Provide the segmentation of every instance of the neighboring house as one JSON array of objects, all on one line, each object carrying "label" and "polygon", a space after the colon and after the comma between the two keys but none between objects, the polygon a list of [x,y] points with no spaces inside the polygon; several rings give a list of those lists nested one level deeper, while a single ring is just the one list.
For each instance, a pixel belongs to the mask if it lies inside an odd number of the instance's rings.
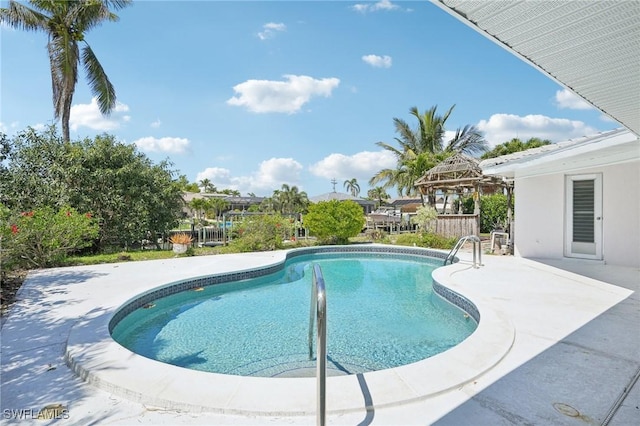
[{"label": "neighboring house", "polygon": [[235,210],[241,211],[245,211],[254,206],[259,206],[265,199],[265,197],[243,196],[227,196],[223,199],[229,204],[228,210],[234,211]]},{"label": "neighboring house", "polygon": [[515,205],[515,228],[513,234],[515,254],[524,257],[553,258],[577,258],[597,260],[616,265],[640,267],[640,141],[637,135],[625,129],[618,129],[593,136],[558,143],[482,161],[480,165],[484,174],[501,176],[514,183]]},{"label": "neighboring house", "polygon": [[197,216],[196,212],[189,204],[195,199],[221,199],[228,203],[225,211],[235,210],[244,211],[254,205],[260,205],[264,199],[264,197],[252,197],[232,196],[222,193],[202,193],[184,192],[182,197],[185,204],[182,211],[183,217],[193,217]]},{"label": "neighboring house", "polygon": [[364,214],[368,214],[374,211],[376,203],[375,201],[363,199],[349,194],[337,192],[330,192],[317,196],[313,197],[308,200],[313,203],[317,203],[323,201],[327,201],[334,200],[343,201],[350,200],[355,202],[359,204],[363,209]]},{"label": "neighboring house", "polygon": [[183,218],[190,218],[198,216],[196,211],[191,207],[190,203],[195,199],[224,198],[228,196],[226,194],[206,193],[183,192],[182,197],[184,201],[184,205],[182,210],[182,214]]}]

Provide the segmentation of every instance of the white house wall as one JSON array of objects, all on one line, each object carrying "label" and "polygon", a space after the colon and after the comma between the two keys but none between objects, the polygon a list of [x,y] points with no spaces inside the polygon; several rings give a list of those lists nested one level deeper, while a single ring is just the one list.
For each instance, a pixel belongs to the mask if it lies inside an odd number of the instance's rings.
[{"label": "white house wall", "polygon": [[515,221],[514,244],[515,254],[522,257],[559,258],[563,256],[563,239],[564,205],[563,175],[549,175],[538,177],[530,177],[516,180],[514,189],[515,197]]},{"label": "white house wall", "polygon": [[[516,174],[515,189],[515,238],[514,243],[515,254],[522,257],[559,258],[564,257],[565,185],[565,173],[558,173],[548,175],[519,178]],[[575,171],[570,174],[602,173],[603,195],[603,258],[607,263],[625,266],[640,267],[640,160],[627,163]]]},{"label": "white house wall", "polygon": [[640,161],[603,168],[603,244],[604,258],[607,263],[628,266],[640,267]]}]

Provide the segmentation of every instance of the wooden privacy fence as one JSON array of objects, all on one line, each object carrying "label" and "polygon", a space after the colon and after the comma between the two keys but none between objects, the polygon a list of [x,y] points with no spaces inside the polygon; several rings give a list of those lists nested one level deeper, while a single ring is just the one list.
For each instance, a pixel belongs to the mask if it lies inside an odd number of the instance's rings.
[{"label": "wooden privacy fence", "polygon": [[473,235],[479,236],[479,215],[459,214],[454,214],[452,215],[438,215],[436,222],[436,226],[435,233],[448,238],[453,237],[461,238],[462,236]]}]

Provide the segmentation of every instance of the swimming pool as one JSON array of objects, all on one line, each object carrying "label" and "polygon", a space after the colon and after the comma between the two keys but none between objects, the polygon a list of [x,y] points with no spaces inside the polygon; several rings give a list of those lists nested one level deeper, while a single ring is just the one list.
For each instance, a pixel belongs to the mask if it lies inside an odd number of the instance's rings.
[{"label": "swimming pool", "polygon": [[232,282],[193,288],[148,302],[124,317],[113,327],[112,335],[115,340],[131,351],[146,357],[182,367],[215,373],[265,377],[298,377],[315,374],[313,367],[316,363],[308,358],[307,339],[311,277],[310,268],[313,263],[321,266],[327,288],[328,309],[328,374],[355,374],[391,368],[419,361],[449,349],[467,338],[476,328],[476,322],[468,313],[433,294],[431,274],[443,261],[423,255],[366,253],[362,252],[326,252],[301,254],[286,261],[281,270],[270,274]]},{"label": "swimming pool", "polygon": [[[376,254],[380,256],[413,255],[444,260],[446,253],[427,249],[372,244],[366,245],[337,246],[240,254],[181,258],[144,262],[148,273],[127,276],[131,264],[113,265],[119,288],[92,310],[76,318],[67,338],[64,358],[66,363],[79,378],[103,390],[146,405],[162,409],[195,412],[209,411],[219,413],[258,416],[282,416],[313,415],[316,411],[317,384],[315,377],[256,377],[204,372],[160,362],[137,354],[123,347],[112,338],[111,333],[116,325],[129,314],[148,303],[181,291],[269,275],[282,270],[287,260],[306,254],[328,252]],[[510,319],[494,309],[490,299],[483,296],[482,291],[474,292],[473,300],[468,299],[456,281],[457,273],[471,268],[470,263],[463,262],[436,268],[432,274],[434,292],[462,309],[478,322],[476,330],[459,344],[443,352],[423,360],[398,367],[356,374],[333,376],[327,378],[327,413],[358,412],[380,407],[396,406],[451,391],[458,392],[502,360],[514,343],[515,331]]]}]

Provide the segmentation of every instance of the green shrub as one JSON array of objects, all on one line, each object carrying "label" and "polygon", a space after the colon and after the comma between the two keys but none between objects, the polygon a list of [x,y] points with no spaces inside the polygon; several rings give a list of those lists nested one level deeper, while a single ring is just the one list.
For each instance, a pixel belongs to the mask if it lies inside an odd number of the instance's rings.
[{"label": "green shrub", "polygon": [[430,206],[419,206],[416,211],[416,215],[411,218],[411,223],[416,225],[424,232],[432,232],[435,230],[435,226],[438,215],[438,213],[436,209]]},{"label": "green shrub", "polygon": [[410,234],[401,234],[396,237],[395,244],[399,245],[441,249],[451,249],[457,243],[457,238],[448,238],[432,233],[412,233]]},{"label": "green shrub", "polygon": [[315,203],[309,206],[308,212],[304,218],[304,226],[308,228],[311,234],[317,237],[323,244],[347,244],[350,238],[359,234],[365,226],[366,220],[361,206],[355,202],[350,200],[343,201],[333,200]]},{"label": "green shrub", "polygon": [[1,219],[2,226],[0,231],[2,239],[2,267],[8,269],[23,268],[27,269],[60,266],[67,255],[91,245],[98,236],[98,225],[89,213],[83,214],[79,213],[73,208],[65,207],[56,212],[50,207],[44,207],[31,211],[13,215],[4,208]]},{"label": "green shrub", "polygon": [[[497,227],[503,227],[507,226],[507,212],[508,208],[507,203],[507,196],[503,194],[497,193],[499,194],[483,195],[480,198],[481,209],[480,216],[480,233],[489,233]],[[472,197],[466,197],[462,199],[463,207],[463,213],[468,214],[473,214],[474,210],[474,201]]]},{"label": "green shrub", "polygon": [[279,215],[256,215],[245,218],[234,233],[235,237],[230,244],[232,250],[239,252],[262,251],[266,251],[280,249],[284,247],[283,240],[290,237],[290,222]]},{"label": "green shrub", "polygon": [[485,195],[481,197],[481,201],[480,232],[484,233],[488,233],[499,227],[503,229],[507,226],[507,196],[502,194]]}]

